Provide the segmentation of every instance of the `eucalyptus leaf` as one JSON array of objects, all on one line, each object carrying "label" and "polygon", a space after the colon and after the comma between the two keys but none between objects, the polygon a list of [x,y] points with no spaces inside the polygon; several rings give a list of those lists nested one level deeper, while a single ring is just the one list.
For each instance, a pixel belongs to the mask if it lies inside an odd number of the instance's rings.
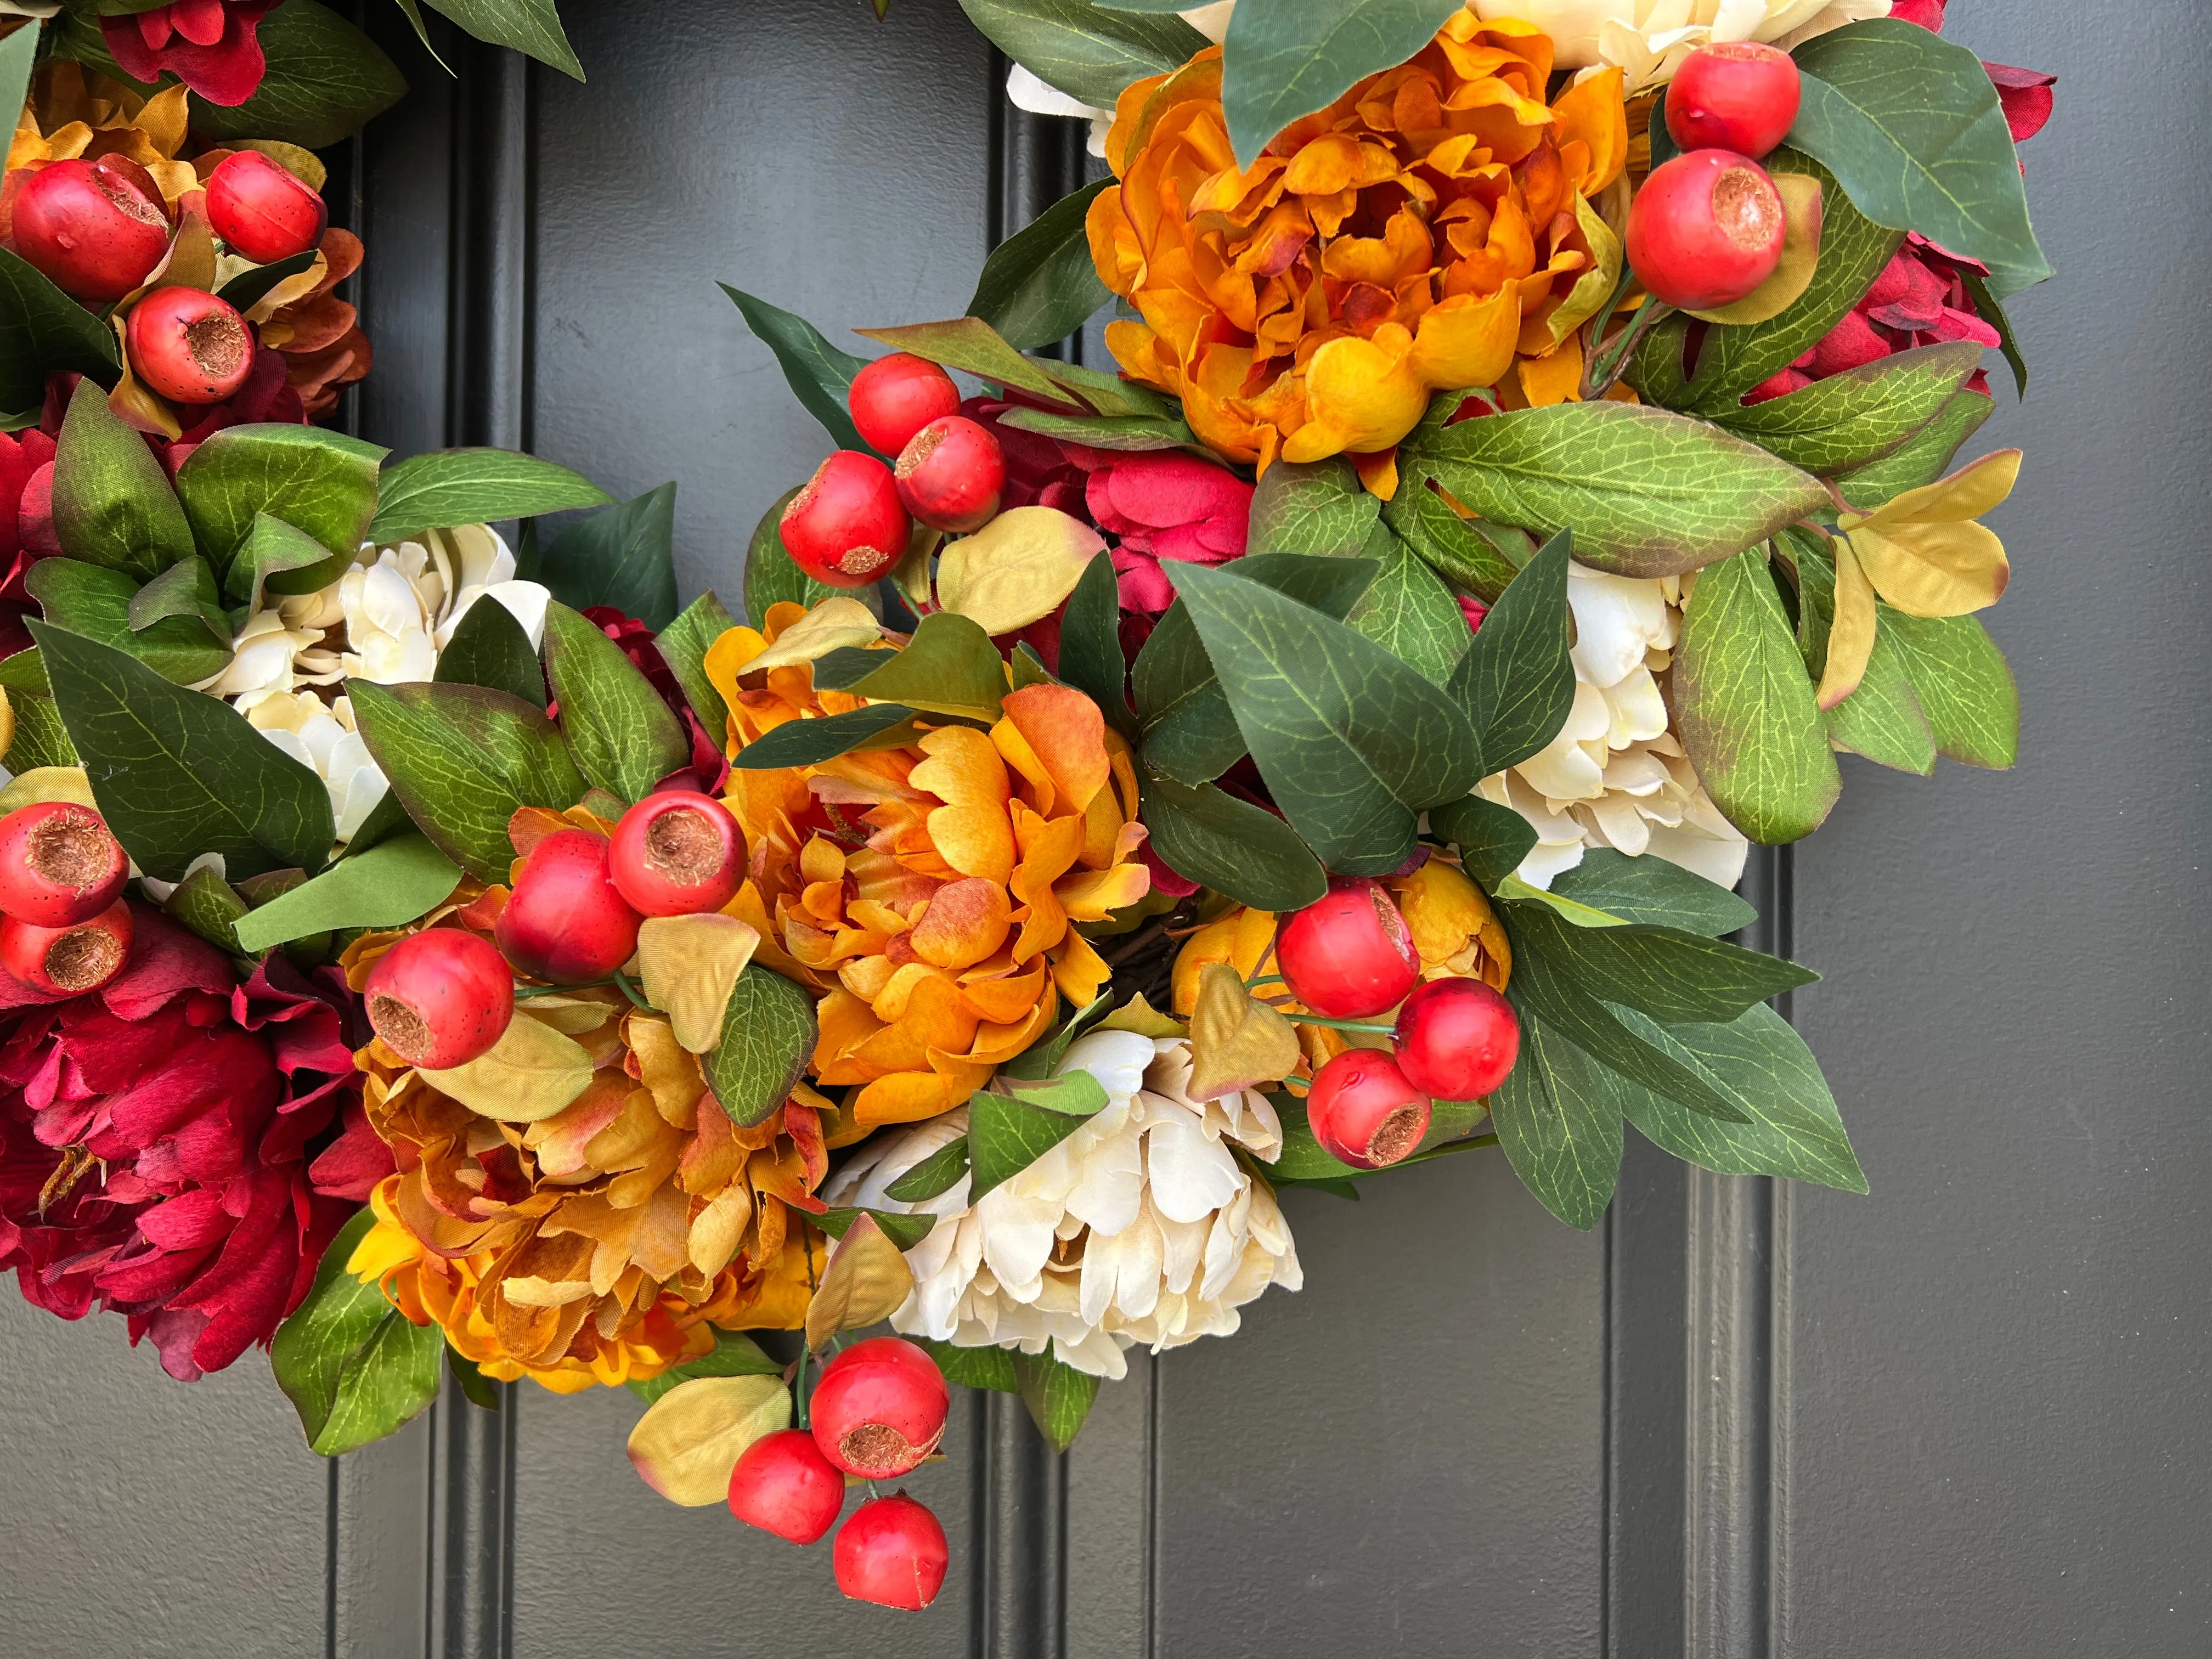
[{"label": "eucalyptus leaf", "polygon": [[646,797],[661,780],[688,764],[690,742],[675,715],[628,655],[589,619],[556,599],[548,605],[545,640],[547,673],[560,709],[561,726],[578,769],[590,783],[630,805]]},{"label": "eucalyptus leaf", "polygon": [[677,613],[677,586],[673,567],[673,519],[677,485],[670,481],[632,500],[568,524],[541,552],[538,578],[558,599],[579,611],[592,606],[610,606],[657,629],[665,626]]},{"label": "eucalyptus leaf", "polygon": [[987,259],[967,313],[992,325],[1015,349],[1030,349],[1049,345],[1076,331],[1113,297],[1099,277],[1091,259],[1085,221],[1091,202],[1113,179],[1095,180],[1052,204],[1032,222],[1000,245]]},{"label": "eucalyptus leaf", "polygon": [[[824,428],[836,448],[877,453],[861,437],[849,416],[848,403],[851,382],[866,361],[833,347],[811,323],[725,283],[718,285],[738,308],[749,329],[772,350],[793,394]],[[751,606],[749,586],[748,607],[757,622],[761,613]]]},{"label": "eucalyptus leaf", "polygon": [[526,518],[568,509],[611,504],[613,498],[577,472],[527,454],[493,448],[460,448],[418,454],[386,470],[366,539],[380,545],[399,542],[428,530]]},{"label": "eucalyptus leaf", "polygon": [[459,868],[419,833],[409,833],[386,842],[364,853],[343,859],[322,874],[250,911],[237,921],[230,947],[252,955],[295,939],[343,929],[399,927],[418,920],[450,896],[463,878]]}]

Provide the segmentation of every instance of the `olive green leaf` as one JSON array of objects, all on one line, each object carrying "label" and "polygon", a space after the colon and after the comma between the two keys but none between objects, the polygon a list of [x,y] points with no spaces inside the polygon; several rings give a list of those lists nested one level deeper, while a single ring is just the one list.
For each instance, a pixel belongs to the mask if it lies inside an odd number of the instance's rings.
[{"label": "olive green leaf", "polygon": [[484,594],[470,605],[436,661],[433,679],[438,684],[477,685],[505,693],[542,709],[547,704],[546,679],[537,653],[522,625],[500,600]]},{"label": "olive green leaf", "polygon": [[195,136],[217,141],[240,138],[276,139],[314,150],[342,143],[406,94],[406,82],[395,64],[360,29],[313,0],[289,0],[261,20],[257,35],[268,66],[256,91],[241,105],[224,107],[196,95],[190,99],[191,128]]},{"label": "olive green leaf", "polygon": [[815,687],[902,704],[912,708],[994,723],[1008,688],[1004,659],[981,627],[964,616],[939,611],[921,618],[906,647],[894,653],[843,647],[815,662]]},{"label": "olive green leaf", "polygon": [[1066,1452],[1078,1435],[1095,1401],[1102,1379],[1093,1374],[1077,1370],[1048,1353],[1028,1354],[1016,1351],[1012,1361],[1019,1393],[1036,1425],[1055,1452]]},{"label": "olive green leaf", "polygon": [[1960,268],[1959,275],[1971,301],[1972,310],[1998,332],[2001,352],[2014,376],[2016,395],[2024,400],[2029,380],[2029,368],[2008,316],[1990,285],[1990,279],[1968,268]]},{"label": "olive green leaf", "polygon": [[739,975],[726,1007],[720,1042],[705,1058],[704,1068],[716,1102],[738,1127],[751,1127],[781,1109],[814,1050],[818,1035],[812,996],[804,988],[756,963],[746,967]]},{"label": "olive green leaf", "polygon": [[230,621],[222,607],[222,597],[212,572],[204,559],[196,555],[174,565],[134,592],[127,607],[128,626],[134,634],[144,634],[166,620],[182,619],[198,623],[227,652],[233,643]]},{"label": "olive green leaf", "polygon": [[702,1376],[781,1376],[784,1365],[763,1351],[753,1339],[743,1334],[716,1328],[716,1346],[709,1353],[684,1363],[648,1379],[630,1381],[624,1386],[650,1406],[683,1382]]},{"label": "olive green leaf", "polygon": [[970,21],[1002,52],[1060,91],[1095,107],[1112,108],[1121,91],[1134,80],[1175,70],[1209,42],[1181,18],[1133,16],[1096,6],[1088,0],[960,0]]},{"label": "olive green leaf", "polygon": [[969,1173],[969,1158],[967,1137],[963,1134],[921,1160],[885,1188],[887,1196],[901,1203],[923,1203],[944,1194]]},{"label": "olive green leaf", "polygon": [[285,941],[340,929],[398,927],[416,921],[449,897],[461,879],[460,869],[419,833],[409,833],[386,842],[364,853],[343,859],[322,874],[247,913],[239,921],[228,947],[255,954]]},{"label": "olive green leaf", "polygon": [[[836,447],[873,454],[877,453],[862,440],[848,413],[848,400],[852,381],[866,361],[832,347],[821,333],[802,318],[722,283],[720,287],[739,309],[747,326],[774,354],[793,392],[827,432]],[[757,623],[763,612],[753,607],[749,586],[746,605]]]},{"label": "olive green leaf", "polygon": [[1099,278],[1091,256],[1085,221],[1091,201],[1114,182],[1109,179],[1095,180],[1053,204],[1032,222],[1001,243],[988,258],[967,313],[992,325],[1012,346],[1024,350],[1051,345],[1073,332],[1114,297]]},{"label": "olive green leaf", "polygon": [[1328,106],[1365,76],[1394,67],[1414,57],[1460,6],[1452,0],[1307,0],[1297,5],[1248,5],[1233,13],[1225,40],[1222,95],[1230,136],[1239,166],[1249,168],[1274,135],[1297,118]]},{"label": "olive green leaf", "polygon": [[233,931],[235,923],[251,913],[246,901],[210,866],[201,866],[192,870],[184,882],[177,884],[161,906],[163,913],[218,948],[234,955],[240,948]]},{"label": "olive green leaf", "polygon": [[279,1327],[270,1348],[270,1364],[279,1386],[295,1407],[312,1451],[332,1457],[388,1435],[425,1409],[435,1397],[445,1340],[439,1326],[416,1327],[386,1298],[377,1282],[356,1279],[344,1265],[377,1218],[365,1206],[345,1224],[326,1247],[306,1299]]},{"label": "olive green leaf", "polygon": [[1086,1120],[1082,1116],[1048,1110],[1003,1094],[984,1090],[970,1098],[969,1105],[970,1204],[1027,1167],[1081,1127]]},{"label": "olive green leaf", "polygon": [[1072,403],[1083,413],[1081,403],[1051,378],[1043,367],[1020,354],[985,321],[969,316],[934,322],[854,331],[861,336],[946,368],[960,369],[1004,387],[1017,388],[1045,398]]},{"label": "olive green leaf", "polygon": [[727,705],[706,673],[703,658],[720,636],[737,624],[711,589],[696,599],[658,634],[655,643],[708,736],[720,747],[726,738],[728,718]]},{"label": "olive green leaf", "polygon": [[0,690],[4,690],[15,720],[14,738],[0,758],[6,760],[9,770],[19,776],[43,767],[76,767],[81,764],[56,709],[40,650],[34,645],[0,660]]},{"label": "olive green leaf", "polygon": [[677,717],[625,653],[592,621],[556,600],[548,605],[545,640],[547,672],[560,709],[561,726],[578,768],[588,781],[629,805],[643,799],[659,781],[689,763],[690,744]]},{"label": "olive green leaf", "polygon": [[1977,617],[1918,618],[1885,610],[1881,617],[1931,729],[1939,753],[1955,761],[1980,767],[2004,769],[2014,764],[2018,750],[2020,703],[2016,684],[2002,654]]},{"label": "olive green leaf", "polygon": [[1350,556],[1370,553],[1369,539],[1383,505],[1364,488],[1351,464],[1340,456],[1306,465],[1277,461],[1259,481],[1251,501],[1247,545],[1251,551]]},{"label": "olive green leaf", "polygon": [[562,30],[553,0],[426,0],[428,3],[477,39],[516,50],[582,82],[586,76]]},{"label": "olive green leaf", "polygon": [[410,458],[386,471],[366,538],[381,546],[433,530],[525,518],[569,509],[611,504],[613,498],[577,472],[532,456],[495,448],[463,448],[428,453]]},{"label": "olive green leaf", "polygon": [[1470,796],[1433,808],[1429,816],[1433,832],[1460,848],[1466,872],[1493,895],[1501,882],[1514,872],[1536,844],[1536,831],[1522,815],[1510,808],[1477,796]]},{"label": "olive green leaf", "polygon": [[209,629],[198,618],[170,617],[155,621],[141,630],[131,626],[131,605],[138,588],[131,574],[70,559],[46,558],[33,563],[25,579],[26,590],[40,603],[49,623],[139,659],[166,679],[180,685],[191,685],[220,673],[231,659],[230,648],[210,639]]},{"label": "olive green leaf", "polygon": [[658,629],[666,624],[677,612],[677,586],[673,567],[673,518],[677,484],[671,481],[629,501],[569,523],[542,552],[538,577],[557,599],[580,611],[593,605],[611,606]]},{"label": "olive green leaf", "polygon": [[[1070,416],[1024,407],[1008,408],[997,417],[1000,425],[1115,452],[1137,453],[1179,448],[1203,449],[1188,427],[1179,418],[1160,416]],[[1054,365],[1055,378],[1066,366]]]},{"label": "olive green leaf", "polygon": [[1120,641],[1117,581],[1109,557],[1091,559],[1066,603],[1060,628],[1060,678],[1087,695],[1098,705],[1107,721],[1126,736],[1135,737],[1138,727],[1127,698],[1128,665]]},{"label": "olive green leaf", "polygon": [[1382,510],[1383,520],[1442,576],[1487,602],[1494,601],[1534,552],[1534,544],[1526,532],[1509,526],[1461,519],[1434,489],[1423,483],[1401,487]]},{"label": "olive green leaf", "polygon": [[1931,484],[1948,473],[1957,452],[1992,412],[1995,401],[1987,394],[1963,389],[1954,395],[1936,416],[1901,446],[1880,459],[1842,476],[1835,481],[1848,503],[1863,512],[1880,507],[1905,491]]},{"label": "olive green leaf", "polygon": [[1371,640],[1440,685],[1449,682],[1457,664],[1466,656],[1472,639],[1464,614],[1439,576],[1385,525],[1376,524],[1364,551],[1379,567],[1376,579],[1343,620],[1357,632]]},{"label": "olive green leaf", "polygon": [[314,592],[339,577],[352,562],[353,554],[331,551],[310,535],[264,510],[257,510],[246,535],[232,556],[223,584],[224,594],[234,604],[244,607],[248,615],[263,608],[264,594],[287,595]]},{"label": "olive green leaf", "polygon": [[125,573],[139,581],[147,580],[195,551],[191,526],[165,472],[141,435],[113,413],[98,384],[88,376],[73,391],[56,447],[52,506],[55,536],[69,558]]},{"label": "olive green leaf", "polygon": [[1540,906],[1517,904],[1512,908],[1516,938],[1524,937],[1544,961],[1592,998],[1634,1010],[1663,1024],[1728,1022],[1760,1002],[1816,981],[1820,975],[1797,963],[1747,950],[1697,933],[1641,923],[1598,928],[1576,927]]},{"label": "olive green leaf", "polygon": [[[112,330],[11,250],[0,249],[0,412],[35,416],[45,395],[46,375],[55,370],[76,370],[91,378],[94,397],[118,379],[118,344]],[[18,33],[36,40],[37,29],[22,29]]]},{"label": "olive green leaf", "polygon": [[1228,794],[1210,782],[1190,787],[1149,769],[1141,786],[1146,822],[1152,832],[1152,844],[1162,860],[1178,874],[1255,908],[1279,912],[1297,909],[1320,898],[1326,890],[1326,876],[1318,860],[1288,824],[1265,809]]},{"label": "olive green leaf", "polygon": [[1587,1231],[1602,1217],[1616,1187],[1624,1146],[1623,1116],[1629,1089],[1620,1075],[1593,1060],[1538,1014],[1521,991],[1518,973],[1507,991],[1521,1022],[1521,1044],[1518,1061],[1489,1100],[1498,1143],[1526,1188],[1560,1220]]},{"label": "olive green leaf", "polygon": [[1448,682],[1447,691],[1464,712],[1476,732],[1483,776],[1504,770],[1540,751],[1557,736],[1572,707],[1576,684],[1571,655],[1571,616],[1566,599],[1567,569],[1574,544],[1572,533],[1563,530],[1522,568],[1494,605]]},{"label": "olive green leaf", "polygon": [[1822,380],[1778,398],[1720,415],[1720,424],[1768,449],[1791,464],[1825,477],[1850,471],[1895,450],[1936,417],[1980,365],[1984,348],[1973,341],[1957,341],[1899,352]]},{"label": "olive green leaf", "polygon": [[918,735],[913,724],[916,710],[899,703],[880,702],[833,715],[787,721],[741,749],[730,763],[736,770],[772,770],[817,764],[849,752],[905,745]]},{"label": "olive green leaf", "polygon": [[1632,857],[1609,848],[1586,849],[1578,865],[1553,877],[1552,892],[1631,922],[1644,922],[1714,938],[1748,927],[1757,917],[1755,908],[1733,892],[1656,854]]},{"label": "olive green leaf", "polygon": [[198,446],[177,472],[177,490],[199,550],[218,571],[226,573],[262,513],[278,519],[310,536],[331,553],[350,559],[364,538],[378,502],[380,465],[387,450],[316,428],[270,423],[226,428]]}]

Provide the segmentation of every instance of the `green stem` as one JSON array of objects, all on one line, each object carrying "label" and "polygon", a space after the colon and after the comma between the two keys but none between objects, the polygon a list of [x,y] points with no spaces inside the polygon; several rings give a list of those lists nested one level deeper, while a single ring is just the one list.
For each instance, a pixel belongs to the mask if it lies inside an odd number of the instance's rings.
[{"label": "green stem", "polygon": [[1587,365],[1581,392],[1583,402],[1601,399],[1621,378],[1636,346],[1654,325],[1673,312],[1674,308],[1649,297],[1613,343],[1594,355]]},{"label": "green stem", "polygon": [[641,1010],[653,1011],[653,1006],[640,991],[632,985],[626,976],[618,970],[612,976],[613,981],[636,1007]]},{"label": "green stem", "polygon": [[572,994],[581,990],[602,987],[613,983],[609,980],[599,980],[577,985],[519,986],[514,994],[517,1000],[544,997]]},{"label": "green stem", "polygon": [[1284,1017],[1293,1024],[1316,1025],[1344,1031],[1383,1035],[1395,1035],[1395,1026],[1371,1023],[1328,1018],[1302,1014],[1285,1013]]}]

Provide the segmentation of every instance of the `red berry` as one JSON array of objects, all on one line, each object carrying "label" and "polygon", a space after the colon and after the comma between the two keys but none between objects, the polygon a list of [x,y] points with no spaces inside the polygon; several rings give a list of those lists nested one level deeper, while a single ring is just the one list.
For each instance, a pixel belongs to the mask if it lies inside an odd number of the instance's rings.
[{"label": "red berry", "polygon": [[493,944],[459,927],[434,927],[399,941],[378,961],[363,987],[368,1018],[380,1039],[410,1064],[437,1071],[453,1068],[485,1054],[497,1043],[511,1021],[514,1006],[514,975]]},{"label": "red berry", "polygon": [[1717,148],[1754,158],[1764,156],[1784,141],[1798,112],[1801,95],[1800,73],[1789,54],[1777,47],[1748,40],[1701,46],[1685,58],[1668,88],[1666,102],[1667,129],[1681,151]]},{"label": "red berry", "polygon": [[1511,1070],[1517,1055],[1520,1031],[1516,1014],[1505,997],[1477,980],[1448,977],[1424,983],[1407,998],[1397,1018],[1395,1030],[1397,1066],[1409,1083],[1433,1099],[1472,1100],[1490,1096]]},{"label": "red berry", "polygon": [[0,914],[43,927],[63,927],[90,920],[115,903],[128,877],[128,858],[95,811],[69,802],[46,802],[21,808],[0,820]]},{"label": "red berry", "polygon": [[180,404],[204,405],[223,402],[244,384],[253,362],[253,337],[238,312],[218,296],[198,289],[173,285],[155,289],[139,301],[129,313],[127,332],[131,363],[139,380],[160,395]]},{"label": "red berry", "polygon": [[234,252],[258,264],[267,264],[302,254],[319,246],[327,222],[327,209],[322,198],[293,173],[259,152],[240,149],[219,163],[207,179],[207,209],[212,227]]},{"label": "red berry", "polygon": [[895,471],[900,500],[916,520],[933,528],[951,532],[970,532],[990,520],[998,512],[1006,476],[1005,457],[998,439],[979,422],[953,415],[933,421],[914,437],[900,453]]},{"label": "red berry", "polygon": [[863,1504],[839,1531],[834,1547],[835,1576],[840,1589],[849,1598],[904,1610],[919,1611],[931,1605],[941,1587],[949,1565],[949,1550],[943,1528],[927,1508],[902,1492]]},{"label": "red berry", "polygon": [[859,589],[875,581],[905,553],[911,526],[890,468],[874,458],[852,450],[833,453],[784,509],[781,521],[781,540],[792,557],[809,575],[832,586]]},{"label": "red berry", "polygon": [[160,190],[139,164],[118,155],[94,161],[73,159],[52,162],[27,179],[13,208],[14,246],[21,257],[67,292],[82,300],[112,302],[140,286],[167,251],[173,224]]},{"label": "red berry", "polygon": [[607,978],[635,953],[641,917],[623,898],[607,872],[607,842],[591,831],[574,828],[549,834],[532,849],[494,931],[500,949],[515,967],[536,978],[556,984],[577,984]]},{"label": "red berry", "polygon": [[801,1429],[788,1429],[767,1435],[749,1446],[733,1468],[727,1501],[736,1518],[801,1545],[811,1545],[826,1534],[837,1519],[845,1498],[845,1477],[821,1453],[810,1433]]},{"label": "red berry", "polygon": [[1315,1076],[1305,1103],[1310,1125],[1323,1148],[1340,1161],[1355,1168],[1379,1169],[1399,1162],[1415,1150],[1431,1124],[1431,1103],[1407,1078],[1390,1055],[1375,1049],[1349,1048],[1326,1063]]},{"label": "red berry", "polygon": [[746,859],[744,837],[732,815],[718,801],[693,791],[669,790],[650,795],[624,813],[614,833],[607,855],[610,875],[623,899],[644,916],[667,916],[718,910],[736,893],[744,877]]},{"label": "red berry", "polygon": [[115,977],[126,964],[134,928],[127,902],[118,899],[95,918],[68,927],[50,929],[10,917],[0,921],[0,966],[19,981],[48,994],[76,994],[93,991]]},{"label": "red berry", "polygon": [[848,408],[863,440],[886,455],[897,456],[920,430],[934,420],[957,412],[962,398],[955,384],[943,368],[910,354],[895,353],[869,363],[856,374],[848,393]]},{"label": "red berry", "polygon": [[1276,957],[1291,994],[1311,1012],[1332,1018],[1361,1018],[1387,1011],[1405,997],[1418,980],[1420,963],[1404,919],[1388,892],[1372,878],[1334,878],[1326,896],[1289,917],[1279,928]]},{"label": "red berry", "polygon": [[1680,155],[1655,168],[1632,201],[1626,231],[1627,257],[1637,277],[1654,299],[1684,310],[1706,310],[1731,304],[1752,293],[1772,273],[1781,256],[1786,228],[1784,209],[1778,192],[1765,170],[1741,154],[1720,149],[1700,149]]},{"label": "red berry", "polygon": [[843,1471],[874,1480],[905,1474],[925,1460],[942,1437],[949,1408],[949,1389],[935,1362],[919,1346],[894,1336],[863,1340],[841,1352],[823,1369],[811,1401],[810,1417],[813,1437],[826,1459]]}]

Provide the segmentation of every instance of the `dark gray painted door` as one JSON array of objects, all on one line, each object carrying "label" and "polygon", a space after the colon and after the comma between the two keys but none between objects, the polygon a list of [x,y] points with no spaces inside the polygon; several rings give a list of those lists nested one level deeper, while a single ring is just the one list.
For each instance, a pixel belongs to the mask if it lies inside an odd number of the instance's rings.
[{"label": "dark gray painted door", "polygon": [[[1753,867],[1769,938],[1827,973],[1792,1009],[1826,1063],[1875,1188],[1869,1199],[1704,1176],[1641,1150],[1605,1226],[1585,1237],[1548,1220],[1499,1165],[1462,1161],[1392,1177],[1388,1202],[1290,1198],[1309,1287],[1249,1308],[1243,1334],[1134,1365],[1066,1461],[1052,1459],[1004,1398],[963,1406],[943,1463],[915,1481],[957,1540],[953,1577],[931,1613],[900,1617],[842,1603],[822,1559],[654,1498],[621,1454],[635,1401],[513,1389],[497,1417],[457,1404],[332,1469],[309,1456],[260,1362],[179,1388],[105,1320],[70,1328],[9,1300],[0,1314],[0,1655],[605,1659],[817,1652],[1036,1659],[1252,1655],[1774,1656],[2196,1656],[2212,1650],[2212,1460],[2204,1447],[2212,1249],[2203,813],[2212,727],[2197,525],[2212,441],[2197,414],[2212,225],[2189,195],[2212,171],[2203,114],[2212,44],[2185,0],[2095,12],[2056,0],[1954,0],[1950,32],[1993,58],[2060,73],[2058,117],[2029,151],[2041,229],[2061,276],[2018,302],[2037,394],[1984,429],[2030,452],[2024,487],[2001,518],[2018,576],[1993,623],[2023,682],[2027,758],[2014,773],[1908,779],[1847,761],[1844,800],[1819,838]],[[629,495],[675,477],[683,583],[732,592],[752,521],[822,447],[714,280],[800,308],[828,330],[957,313],[986,246],[1080,175],[1066,131],[1004,112],[991,56],[949,0],[896,0],[880,27],[862,0],[568,0],[588,88],[441,39],[460,77],[449,83],[367,2],[419,91],[357,147],[354,212],[371,249],[361,297],[380,360],[354,418],[402,453],[463,441],[526,444]]]}]

